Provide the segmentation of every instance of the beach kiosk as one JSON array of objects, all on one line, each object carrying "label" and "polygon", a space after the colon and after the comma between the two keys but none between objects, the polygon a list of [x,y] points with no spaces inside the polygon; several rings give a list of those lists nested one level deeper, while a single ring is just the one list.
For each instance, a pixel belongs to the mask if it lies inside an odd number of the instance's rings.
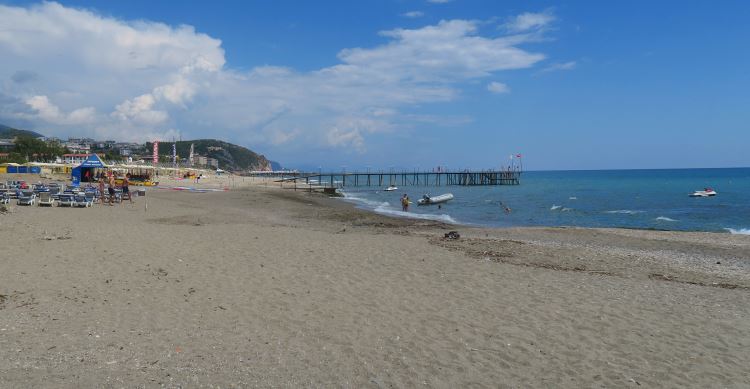
[{"label": "beach kiosk", "polygon": [[96,181],[96,169],[105,169],[107,167],[96,154],[91,154],[78,166],[72,169],[71,177],[73,186],[79,186],[81,182],[92,182]]}]

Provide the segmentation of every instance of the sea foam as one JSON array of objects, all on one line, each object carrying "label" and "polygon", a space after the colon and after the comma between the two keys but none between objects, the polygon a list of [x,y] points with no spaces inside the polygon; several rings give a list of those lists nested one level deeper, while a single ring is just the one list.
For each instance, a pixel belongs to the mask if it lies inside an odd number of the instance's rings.
[{"label": "sea foam", "polygon": [[553,206],[549,209],[552,210],[557,210],[562,208],[562,206],[558,205],[551,205]]},{"label": "sea foam", "polygon": [[673,222],[677,221],[677,220],[669,218],[670,217],[658,216],[660,217],[655,218],[655,220],[662,221]]},{"label": "sea foam", "polygon": [[402,217],[415,219],[439,221],[451,224],[460,224],[449,215],[445,214],[422,214],[410,212],[405,212],[393,209],[386,203],[382,204],[384,205],[379,206],[374,209],[375,212],[381,214]]},{"label": "sea foam", "polygon": [[750,235],[750,228],[732,229],[734,228],[725,228],[725,230],[726,230],[732,234],[749,235]]},{"label": "sea foam", "polygon": [[634,210],[613,210],[609,211],[605,211],[605,213],[614,214],[636,214],[643,213],[646,211]]}]

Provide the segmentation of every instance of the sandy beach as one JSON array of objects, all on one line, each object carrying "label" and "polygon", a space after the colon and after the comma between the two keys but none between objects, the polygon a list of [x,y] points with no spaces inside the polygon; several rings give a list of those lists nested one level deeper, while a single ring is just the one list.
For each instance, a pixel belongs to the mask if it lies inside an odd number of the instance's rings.
[{"label": "sandy beach", "polygon": [[[159,387],[362,387],[511,388],[652,387],[745,388],[750,386],[750,236],[611,229],[546,228],[484,229],[381,216],[358,210],[339,199],[240,180],[210,179],[200,186],[232,189],[226,192],[194,193],[152,188],[132,203],[82,209],[10,206],[0,217],[1,251],[0,270],[0,388]],[[445,232],[457,230],[462,238],[446,241]]]}]

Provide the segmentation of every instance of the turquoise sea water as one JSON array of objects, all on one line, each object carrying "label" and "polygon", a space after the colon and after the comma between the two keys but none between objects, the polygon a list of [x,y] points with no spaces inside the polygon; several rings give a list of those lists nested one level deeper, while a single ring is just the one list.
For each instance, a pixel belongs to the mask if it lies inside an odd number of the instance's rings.
[{"label": "turquoise sea water", "polygon": [[[458,186],[428,187],[407,186],[393,192],[386,192],[379,188],[344,188],[345,200],[371,211],[398,216],[439,220],[453,223],[496,227],[515,226],[556,226],[611,227],[691,231],[705,231],[750,234],[750,168],[728,168],[724,169],[688,169],[524,172],[519,186],[462,187]],[[455,199],[445,204],[439,209],[435,206],[417,206],[415,201],[425,193],[433,195],[453,192]],[[718,192],[718,196],[707,198],[691,198],[687,194],[710,186]],[[408,214],[401,212],[399,199],[406,192],[414,203]],[[503,206],[510,207],[511,213],[505,212]]]}]

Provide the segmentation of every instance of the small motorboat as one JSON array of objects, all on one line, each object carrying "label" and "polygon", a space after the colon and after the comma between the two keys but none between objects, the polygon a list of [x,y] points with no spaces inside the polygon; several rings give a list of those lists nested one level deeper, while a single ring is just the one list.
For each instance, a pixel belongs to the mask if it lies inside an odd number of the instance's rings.
[{"label": "small motorboat", "polygon": [[689,195],[691,197],[707,197],[716,196],[717,192],[711,188],[704,188],[704,190],[702,190],[696,191]]},{"label": "small motorboat", "polygon": [[430,196],[426,194],[420,199],[417,201],[418,205],[427,205],[438,204],[446,202],[453,199],[455,197],[450,193],[440,195],[436,196]]},{"label": "small motorboat", "polygon": [[388,191],[392,191],[399,190],[397,189],[399,188],[394,185],[389,185],[388,187],[383,190]]}]

